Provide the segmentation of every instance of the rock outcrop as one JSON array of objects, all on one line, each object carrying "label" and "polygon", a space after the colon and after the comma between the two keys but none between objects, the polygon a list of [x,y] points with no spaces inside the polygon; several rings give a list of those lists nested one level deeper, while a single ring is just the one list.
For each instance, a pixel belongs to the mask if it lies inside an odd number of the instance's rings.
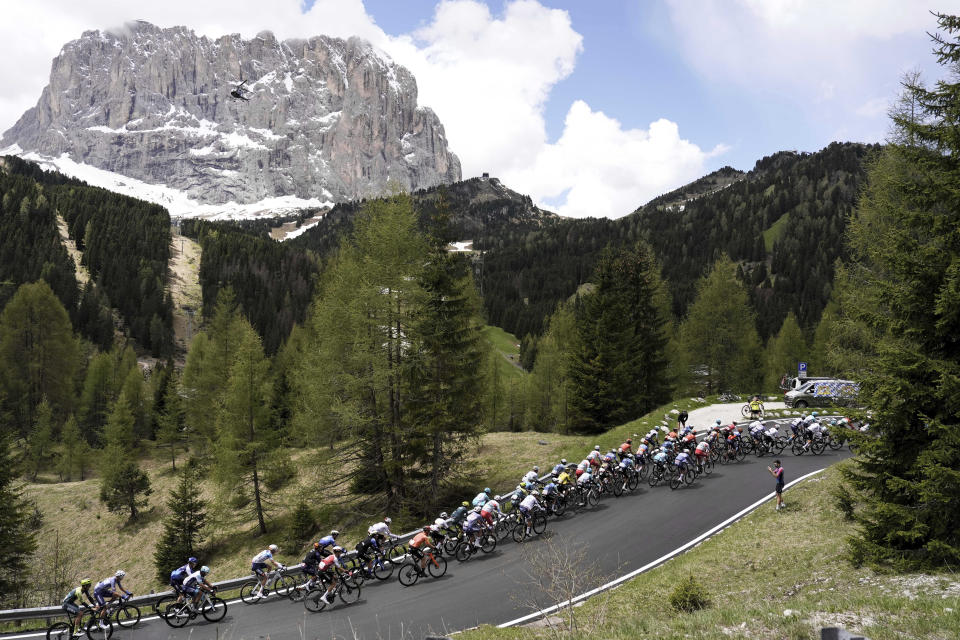
[{"label": "rock outcrop", "polygon": [[[16,144],[24,151],[54,158],[67,153],[73,160],[153,184],[161,184],[183,191],[201,203],[250,203],[282,195],[336,202],[384,194],[393,182],[411,191],[461,179],[459,159],[448,150],[443,127],[431,109],[417,106],[417,84],[411,73],[363,40],[324,37],[279,41],[267,31],[248,41],[235,34],[211,40],[183,27],[162,29],[146,22],[135,22],[118,32],[91,31],[64,46],[53,62],[50,81],[37,104],[3,135],[0,147]],[[232,99],[230,91],[245,79],[249,101]]]}]

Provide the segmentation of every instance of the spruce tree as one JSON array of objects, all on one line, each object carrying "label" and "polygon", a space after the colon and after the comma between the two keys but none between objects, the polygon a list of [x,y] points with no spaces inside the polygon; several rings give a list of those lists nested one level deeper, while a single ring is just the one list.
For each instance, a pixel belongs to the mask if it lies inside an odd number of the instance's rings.
[{"label": "spruce tree", "polygon": [[294,549],[299,549],[307,542],[316,529],[316,524],[313,512],[306,500],[301,497],[297,502],[291,518],[291,522],[287,532],[287,547]]},{"label": "spruce tree", "polygon": [[0,429],[0,603],[14,605],[8,599],[20,588],[32,554],[36,547],[35,535],[29,526],[30,506],[23,497],[21,489],[16,480],[16,467],[10,453],[9,433]]},{"label": "spruce tree", "polygon": [[27,473],[31,480],[35,481],[46,457],[51,454],[54,444],[52,410],[45,397],[36,409],[34,425],[27,440],[27,451],[24,459]]},{"label": "spruce tree", "polygon": [[166,377],[163,395],[163,409],[157,416],[157,430],[156,437],[158,446],[169,448],[172,468],[176,472],[176,451],[183,441],[183,416],[181,400],[179,394],[178,375],[174,370]]},{"label": "spruce tree", "polygon": [[207,503],[201,496],[200,489],[194,475],[186,471],[180,474],[177,486],[168,499],[166,505],[169,512],[163,523],[164,530],[154,552],[154,564],[157,571],[158,580],[164,583],[168,581],[172,570],[184,564],[188,558],[197,556],[205,538],[204,529],[207,517],[206,513]]},{"label": "spruce tree", "polygon": [[100,501],[113,513],[127,513],[129,522],[136,521],[141,510],[147,503],[146,497],[153,493],[148,476],[139,467],[136,461],[116,447],[108,447],[105,451],[103,469],[101,480]]},{"label": "spruce tree", "polygon": [[[957,401],[960,376],[960,246],[960,139],[957,124],[960,114],[960,81],[940,81],[933,89],[908,85],[922,109],[916,121],[894,115],[903,145],[889,144],[870,167],[868,187],[849,226],[850,263],[840,272],[840,341],[845,361],[861,382],[861,402],[873,411],[871,437],[859,437],[855,469],[846,476],[857,492],[858,506],[852,513],[860,528],[849,544],[855,561],[888,563],[898,567],[930,567],[960,564],[960,406]],[[955,70],[960,62],[960,17],[938,15],[942,33],[935,36],[937,59],[945,66]]]},{"label": "spruce tree", "polygon": [[86,472],[91,466],[91,449],[85,438],[83,437],[75,417],[71,413],[61,431],[61,452],[57,464],[57,469],[61,479],[67,481],[72,480],[74,473],[78,475],[80,480],[84,480]]}]

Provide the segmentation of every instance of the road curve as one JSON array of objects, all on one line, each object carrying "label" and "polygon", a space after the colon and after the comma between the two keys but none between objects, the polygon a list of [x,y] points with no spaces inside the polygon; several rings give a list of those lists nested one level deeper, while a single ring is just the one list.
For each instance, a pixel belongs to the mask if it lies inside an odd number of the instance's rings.
[{"label": "road curve", "polygon": [[[384,583],[365,583],[360,602],[313,614],[289,600],[267,600],[255,605],[231,602],[226,617],[217,625],[198,620],[177,631],[160,620],[145,621],[136,630],[116,630],[113,639],[162,640],[217,640],[365,638],[418,639],[430,634],[441,635],[485,623],[500,624],[532,612],[530,597],[537,597],[541,606],[553,604],[531,584],[528,555],[547,546],[536,539],[521,545],[507,543],[488,556],[481,554],[462,564],[451,559],[447,575],[440,579],[425,579],[406,589],[394,578]],[[551,521],[544,536],[585,554],[595,578],[581,581],[577,594],[629,572],[667,554],[772,492],[773,480],[766,469],[773,459],[748,456],[744,462],[717,467],[713,474],[675,491],[663,485],[651,489],[645,482],[633,494],[603,500],[596,508]],[[787,450],[782,454],[787,481],[837,462],[849,455],[845,449],[835,452],[828,449],[820,456],[793,457]]]}]

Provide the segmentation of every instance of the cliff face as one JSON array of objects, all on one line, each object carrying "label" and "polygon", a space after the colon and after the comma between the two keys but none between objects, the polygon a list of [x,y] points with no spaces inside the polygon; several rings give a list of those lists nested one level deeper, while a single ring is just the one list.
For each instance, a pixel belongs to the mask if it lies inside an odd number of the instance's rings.
[{"label": "cliff face", "polygon": [[[182,27],[164,29],[139,21],[116,33],[92,31],[65,45],[53,63],[49,82],[38,102],[3,137],[0,146],[18,144],[23,151],[56,157],[67,153],[73,160],[147,182],[175,188],[204,203],[249,203],[280,195],[338,201],[382,195],[393,181],[410,191],[461,179],[459,159],[448,150],[442,124],[430,109],[417,106],[417,88],[414,76],[359,39],[344,40],[320,36],[305,40],[278,41],[267,31],[248,41],[235,34],[211,40]],[[250,101],[232,99],[229,91],[246,78]]]}]

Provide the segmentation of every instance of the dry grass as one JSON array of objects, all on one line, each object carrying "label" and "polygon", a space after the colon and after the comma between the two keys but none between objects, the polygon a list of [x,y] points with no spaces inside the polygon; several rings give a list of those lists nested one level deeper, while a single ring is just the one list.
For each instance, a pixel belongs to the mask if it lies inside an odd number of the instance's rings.
[{"label": "dry grass", "polygon": [[[849,565],[844,558],[844,539],[855,530],[831,505],[830,490],[838,481],[839,472],[832,469],[787,491],[785,499],[790,508],[777,514],[770,503],[692,550],[606,594],[586,602],[578,613],[579,620],[596,620],[595,611],[607,610],[606,623],[588,626],[577,635],[617,639],[642,637],[711,639],[742,638],[800,640],[818,638],[821,626],[840,626],[875,640],[910,638],[943,640],[960,637],[960,576],[951,573],[891,575]],[[706,588],[713,605],[695,613],[675,613],[668,604],[669,595],[680,580],[693,573]],[[556,636],[541,627],[500,630],[485,626],[461,635],[466,640],[477,638],[506,639],[537,639]]]},{"label": "dry grass", "polygon": [[198,329],[202,302],[202,293],[199,281],[199,270],[201,259],[201,250],[199,244],[184,235],[173,235],[171,243],[170,277],[169,288],[174,304],[173,320],[176,345],[185,352],[188,345],[189,319],[184,307],[188,306],[195,310],[196,315],[192,322],[192,332],[194,336]]}]

